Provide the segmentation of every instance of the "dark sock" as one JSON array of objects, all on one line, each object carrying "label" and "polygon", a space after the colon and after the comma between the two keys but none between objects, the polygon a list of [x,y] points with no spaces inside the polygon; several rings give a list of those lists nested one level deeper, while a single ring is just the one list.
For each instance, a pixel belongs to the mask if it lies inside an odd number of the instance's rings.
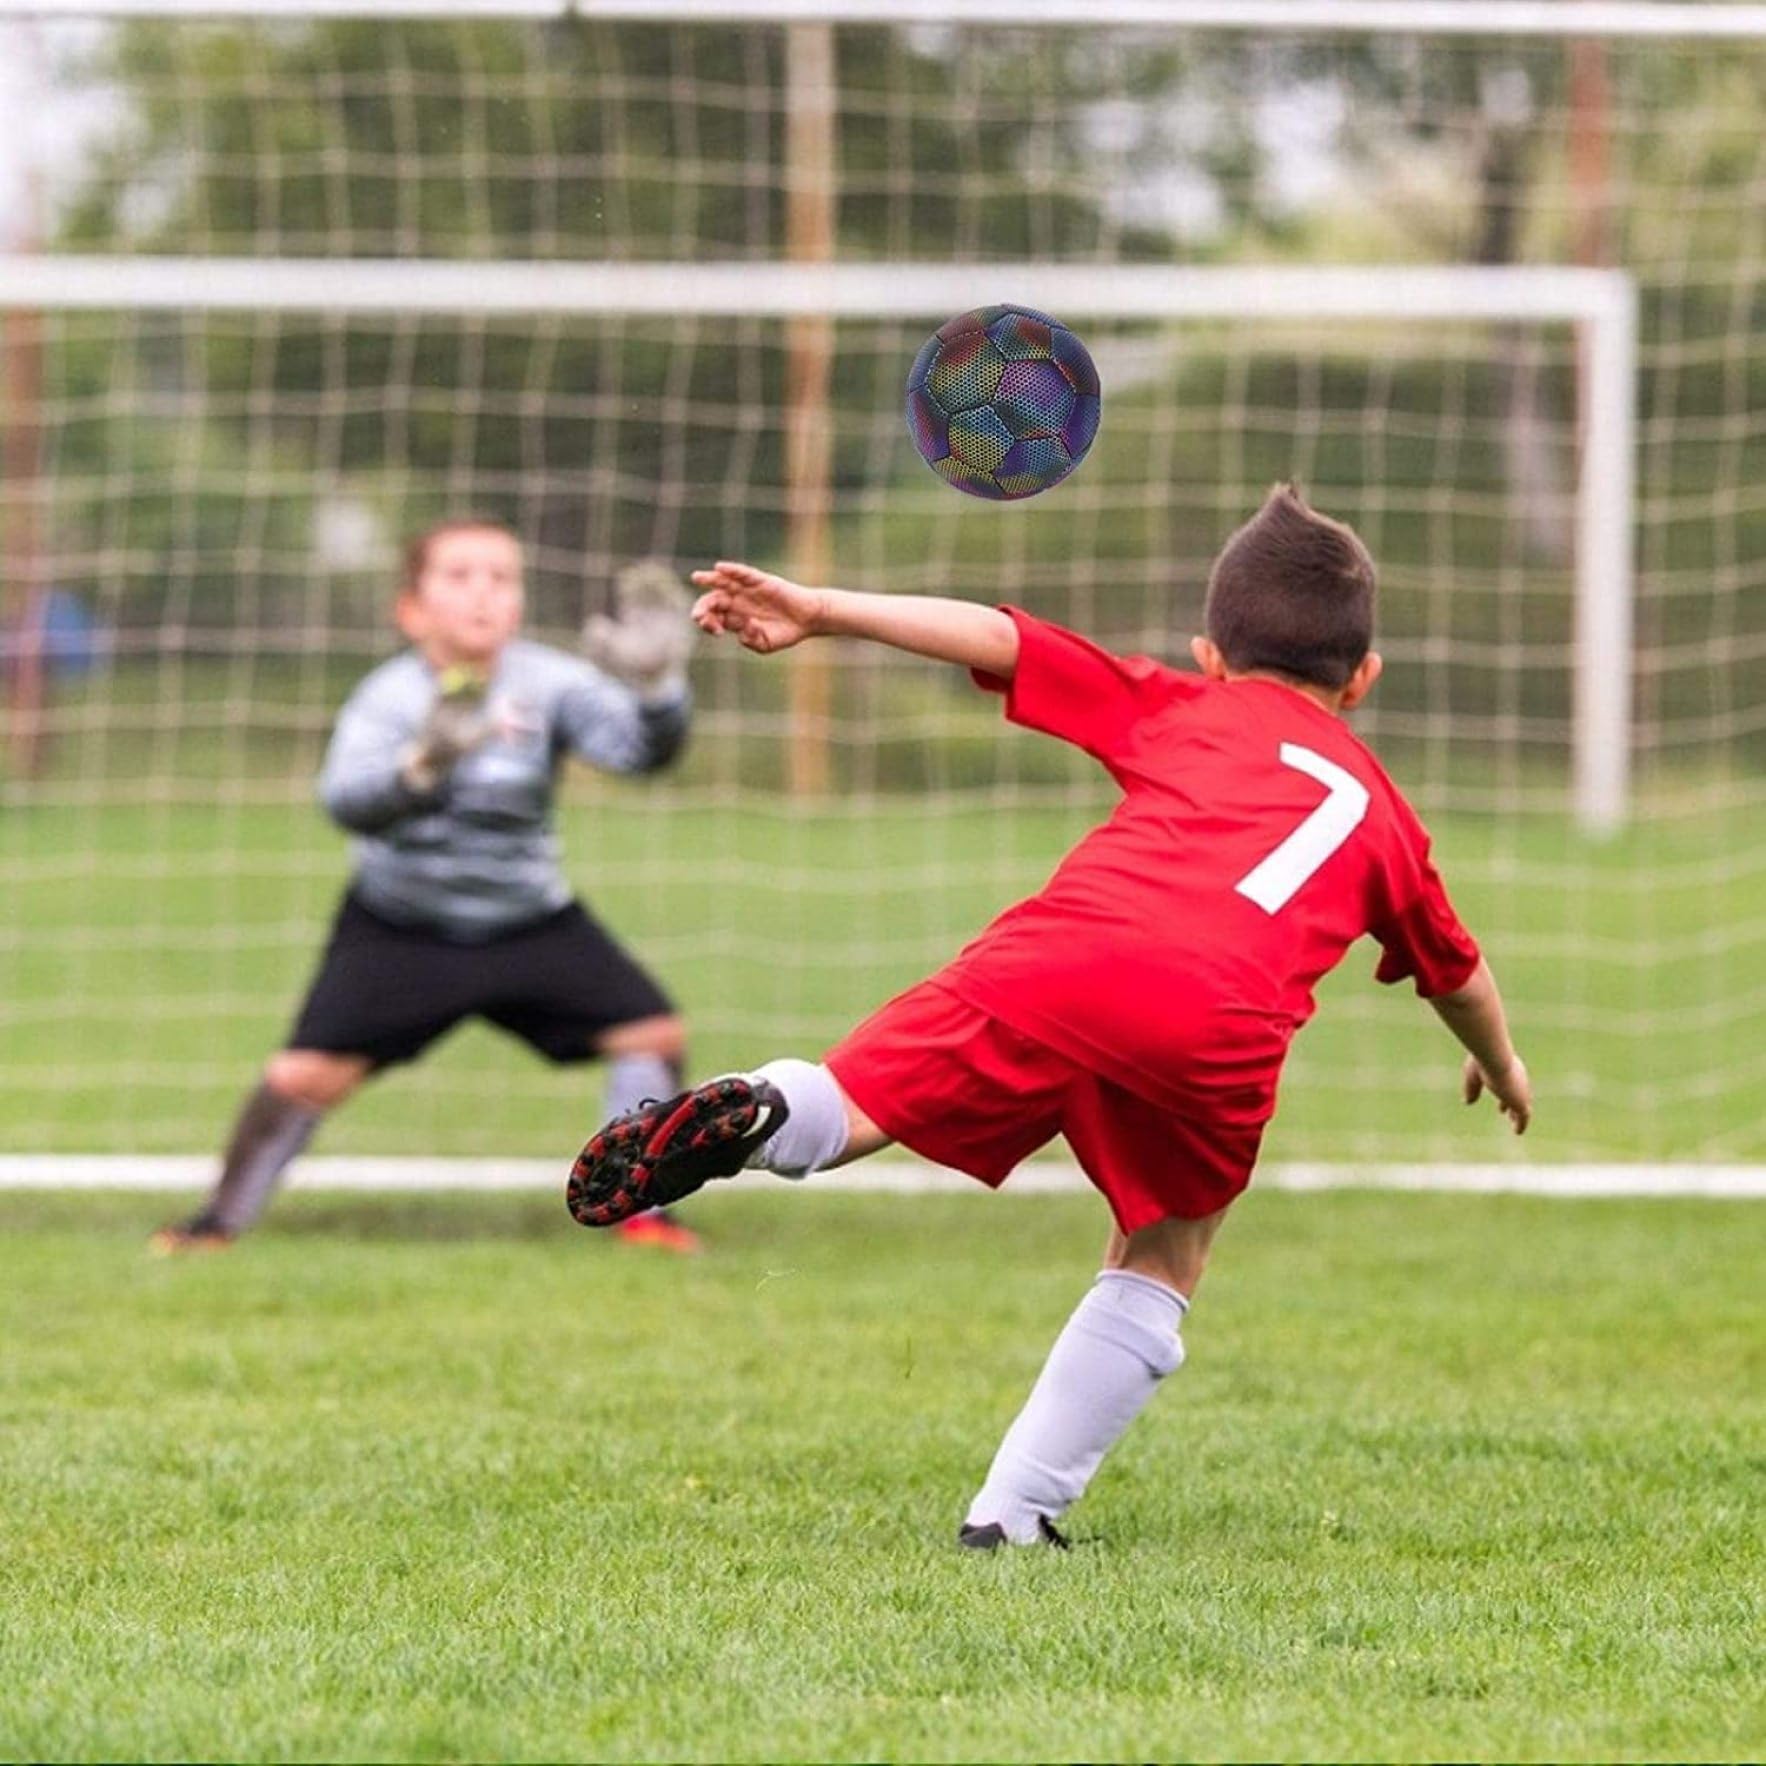
[{"label": "dark sock", "polygon": [[261,1083],[242,1108],[225,1156],[221,1175],[199,1219],[230,1234],[238,1234],[253,1224],[267,1204],[284,1170],[307,1145],[323,1114],[278,1093]]}]

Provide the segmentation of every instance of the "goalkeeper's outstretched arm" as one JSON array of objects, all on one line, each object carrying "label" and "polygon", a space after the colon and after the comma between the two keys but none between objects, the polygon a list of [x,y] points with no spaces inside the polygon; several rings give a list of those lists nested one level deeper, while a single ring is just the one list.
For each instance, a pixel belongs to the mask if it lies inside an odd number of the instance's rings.
[{"label": "goalkeeper's outstretched arm", "polygon": [[582,648],[592,666],[559,705],[559,731],[571,751],[591,764],[621,773],[649,773],[674,761],[686,740],[691,708],[687,669],[696,636],[688,616],[693,597],[670,567],[653,559],[626,566],[614,581],[614,614],[595,613],[582,628]]},{"label": "goalkeeper's outstretched arm", "polygon": [[827,588],[807,588],[741,563],[721,561],[710,569],[694,572],[694,582],[705,591],[694,606],[694,617],[701,630],[714,635],[730,633],[749,649],[763,655],[786,649],[814,636],[840,636],[866,639],[930,658],[959,664],[1008,681],[1016,672],[1020,637],[1014,621],[996,608],[940,597],[886,595]]}]

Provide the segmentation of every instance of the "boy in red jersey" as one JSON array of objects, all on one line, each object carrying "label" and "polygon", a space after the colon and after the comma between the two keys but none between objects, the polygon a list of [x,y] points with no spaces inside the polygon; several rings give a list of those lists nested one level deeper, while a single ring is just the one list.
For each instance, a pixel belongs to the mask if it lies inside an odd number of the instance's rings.
[{"label": "boy in red jersey", "polygon": [[1069,1321],[970,1508],[959,1539],[971,1547],[1062,1542],[1054,1525],[1164,1377],[1182,1364],[1181,1324],[1224,1212],[1250,1179],[1288,1045],[1314,1008],[1313,987],[1364,933],[1381,943],[1380,981],[1412,979],[1467,1050],[1462,1091],[1470,1104],[1487,1088],[1518,1134],[1528,1126],[1532,1094],[1489,969],[1447,900],[1418,817],[1341,716],[1366,696],[1382,670],[1372,639],[1375,567],[1359,537],[1282,485],[1228,542],[1211,571],[1205,636],[1191,642],[1199,674],[1114,654],[1028,614],[949,600],[806,589],[737,563],[699,572],[698,624],[768,654],[819,634],[861,637],[969,667],[1015,722],[1071,741],[1101,761],[1125,793],[1113,816],[1071,851],[1042,892],[1002,914],[945,969],[886,1005],[817,1064],[781,1060],[614,1119],[585,1146],[571,1177],[569,1206],[583,1224],[606,1225],[753,1165],[798,1177],[899,1143],[995,1186],[1029,1153],[1062,1133],[1116,1219],[1102,1272]]}]

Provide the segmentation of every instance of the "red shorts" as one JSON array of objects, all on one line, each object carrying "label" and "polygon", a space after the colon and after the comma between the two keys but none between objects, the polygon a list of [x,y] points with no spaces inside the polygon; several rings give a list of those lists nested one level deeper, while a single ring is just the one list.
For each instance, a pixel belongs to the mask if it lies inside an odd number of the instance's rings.
[{"label": "red shorts", "polygon": [[885,1132],[915,1153],[998,1187],[1019,1163],[1058,1134],[1065,1136],[1085,1173],[1108,1201],[1120,1229],[1128,1233],[1170,1217],[1199,1218],[1225,1207],[1247,1186],[1265,1125],[1180,1115],[1154,1105],[973,1006],[934,979],[900,994],[854,1030],[824,1058],[844,1092]]}]

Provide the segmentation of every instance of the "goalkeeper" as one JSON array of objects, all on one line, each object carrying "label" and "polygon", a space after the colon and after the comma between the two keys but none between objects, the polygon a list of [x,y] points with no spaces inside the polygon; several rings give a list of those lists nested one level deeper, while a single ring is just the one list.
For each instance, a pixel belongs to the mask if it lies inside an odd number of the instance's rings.
[{"label": "goalkeeper", "polygon": [[[513,534],[495,523],[456,519],[411,542],[395,614],[411,648],[370,673],[343,707],[323,765],[318,792],[331,817],[356,836],[356,870],[334,921],[328,948],[285,1048],[271,1058],[240,1114],[213,1191],[194,1218],[154,1235],[162,1253],[225,1247],[255,1221],[322,1119],[375,1073],[415,1058],[466,1017],[482,1016],[557,1063],[606,1060],[608,1109],[619,1112],[680,1089],[684,1025],[659,985],[576,901],[560,870],[551,817],[555,778],[566,754],[619,774],[661,769],[680,752],[691,712],[685,669],[694,640],[688,591],[662,564],[633,564],[616,582],[616,617],[595,617],[583,631],[587,660],[517,637],[523,613],[522,552]],[[637,1219],[632,1235],[674,1250],[696,1249],[692,1235],[661,1214]]]}]

